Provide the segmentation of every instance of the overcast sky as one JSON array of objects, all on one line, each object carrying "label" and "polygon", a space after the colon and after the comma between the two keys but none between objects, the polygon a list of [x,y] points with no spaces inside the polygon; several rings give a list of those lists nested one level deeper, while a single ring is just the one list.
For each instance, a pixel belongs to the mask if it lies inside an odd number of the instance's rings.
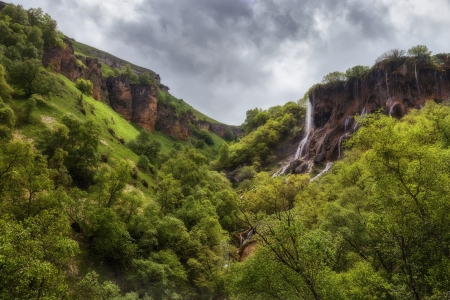
[{"label": "overcast sky", "polygon": [[424,44],[434,53],[450,52],[450,0],[202,0],[4,0],[16,4],[21,4],[25,8],[40,7],[57,21],[59,29],[68,36],[159,73],[163,84],[169,86],[173,95],[184,100],[205,114],[227,124],[242,124],[247,110],[257,107],[265,109],[269,107],[300,99],[312,84],[322,81],[322,77],[332,71],[343,71],[355,65],[372,65],[377,57],[388,50],[397,48],[406,50],[415,45]]}]

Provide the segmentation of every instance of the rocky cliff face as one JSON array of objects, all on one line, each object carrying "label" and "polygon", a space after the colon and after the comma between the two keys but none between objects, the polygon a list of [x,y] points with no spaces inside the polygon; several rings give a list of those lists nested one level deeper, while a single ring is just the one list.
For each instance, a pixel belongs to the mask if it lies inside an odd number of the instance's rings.
[{"label": "rocky cliff face", "polygon": [[42,62],[45,68],[52,64],[54,72],[59,73],[74,81],[78,78],[82,78],[90,80],[93,84],[93,96],[96,100],[107,99],[107,92],[105,88],[105,82],[102,76],[101,65],[98,59],[89,57],[75,57],[74,50],[72,44],[69,39],[65,39],[66,47],[64,48],[55,48],[45,49],[43,56]]},{"label": "rocky cliff face", "polygon": [[214,133],[222,138],[226,138],[227,137],[227,133],[228,129],[235,137],[242,137],[245,135],[245,131],[240,126],[236,126],[228,125],[220,123],[211,123],[207,121],[198,120],[196,123],[200,127],[198,128],[203,129]]},{"label": "rocky cliff face", "polygon": [[148,86],[129,83],[128,77],[120,76],[106,79],[102,77],[101,62],[106,63],[113,67],[121,67],[127,62],[101,51],[91,48],[92,55],[98,55],[101,59],[75,55],[71,39],[65,38],[66,48],[45,49],[43,57],[43,64],[46,68],[51,65],[54,72],[59,73],[74,81],[78,78],[89,79],[94,84],[93,95],[96,100],[101,100],[108,104],[126,120],[137,124],[151,132],[157,130],[179,139],[186,140],[192,133],[191,126],[197,126],[224,137],[229,127],[235,136],[241,136],[245,133],[240,127],[221,124],[213,124],[196,120],[192,113],[178,113],[174,107],[166,103],[158,106],[157,96],[159,89],[167,92],[169,88],[161,84],[159,75],[150,70],[136,66],[133,68],[137,73],[148,72],[152,75],[157,84]]},{"label": "rocky cliff face", "polygon": [[107,89],[109,94],[109,105],[127,121],[132,121],[133,109],[133,101],[131,91],[131,87],[128,78],[124,76],[118,76],[120,77],[109,78],[106,82]]},{"label": "rocky cliff face", "polygon": [[290,169],[294,172],[301,172],[306,170],[304,161],[319,163],[337,160],[341,153],[342,141],[349,137],[358,127],[354,117],[380,110],[387,115],[399,118],[403,117],[410,109],[422,107],[427,100],[433,100],[441,102],[450,98],[450,60],[448,55],[442,55],[438,57],[444,62],[440,69],[428,63],[415,63],[404,59],[385,63],[380,63],[371,69],[370,73],[363,78],[331,85],[320,85],[313,90],[309,99],[311,105],[312,125],[303,150],[299,155],[300,159],[292,162]]},{"label": "rocky cliff face", "polygon": [[131,85],[127,77],[123,76],[109,78],[106,82],[106,86],[109,93],[109,105],[126,120],[137,124],[151,132],[155,131],[155,124],[157,117],[157,87],[154,85]]},{"label": "rocky cliff face", "polygon": [[146,129],[150,132],[153,132],[155,128],[155,123],[157,119],[157,87],[154,85],[146,86],[148,85],[131,85],[132,105],[132,121],[136,123]]},{"label": "rocky cliff face", "polygon": [[186,140],[190,136],[192,135],[192,131],[190,128],[189,124],[193,124],[195,120],[194,114],[177,114],[176,110],[170,104],[165,103],[158,105],[157,116],[155,124],[155,130],[163,132],[171,136],[182,140]]}]

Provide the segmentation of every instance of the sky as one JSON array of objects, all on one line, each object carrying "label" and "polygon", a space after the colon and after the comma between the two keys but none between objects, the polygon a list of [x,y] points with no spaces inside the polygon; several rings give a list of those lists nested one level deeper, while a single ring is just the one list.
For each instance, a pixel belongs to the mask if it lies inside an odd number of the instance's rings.
[{"label": "sky", "polygon": [[3,0],[15,4],[20,4],[25,8],[40,7],[57,21],[59,30],[69,37],[154,71],[160,75],[164,84],[170,87],[171,94],[182,99],[210,117],[227,124],[238,125],[244,122],[247,110],[257,107],[263,109],[301,99],[310,86],[321,81],[323,76],[334,71],[343,71],[356,65],[372,66],[376,59],[388,50],[395,49],[407,50],[416,45],[425,45],[434,53],[450,53],[450,0],[201,0]]}]

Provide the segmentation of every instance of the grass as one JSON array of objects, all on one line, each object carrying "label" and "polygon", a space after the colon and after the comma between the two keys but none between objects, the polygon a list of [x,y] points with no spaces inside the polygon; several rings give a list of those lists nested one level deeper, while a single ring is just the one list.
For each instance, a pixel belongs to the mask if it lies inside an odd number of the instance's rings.
[{"label": "grass", "polygon": [[[33,96],[37,101],[36,109],[33,113],[33,119],[31,123],[19,126],[18,136],[23,135],[27,140],[32,139],[39,135],[42,130],[55,124],[60,123],[64,116],[69,115],[83,122],[91,120],[96,128],[99,139],[99,153],[107,157],[109,161],[114,160],[119,160],[125,158],[130,161],[135,165],[137,164],[139,157],[124,145],[122,143],[136,138],[142,128],[136,124],[128,122],[124,119],[110,107],[104,103],[96,100],[90,96],[83,95],[83,104],[84,114],[78,103],[80,95],[80,91],[76,88],[74,83],[62,75],[52,75],[56,77],[57,83],[55,87],[55,92],[47,96],[43,96],[37,95]],[[189,137],[187,141],[178,140],[160,132],[154,132],[151,136],[162,144],[161,151],[162,153],[170,151],[176,142],[184,146],[193,147],[199,139],[194,136]],[[156,175],[139,171],[138,174],[139,179],[144,179],[149,184],[150,188],[143,188],[141,180],[135,180],[134,184],[148,195],[152,195]],[[203,152],[211,154],[217,152],[218,149],[225,141],[215,134],[210,133],[215,145],[206,148]],[[11,105],[19,116],[28,97],[20,97],[12,101]]]},{"label": "grass", "polygon": [[117,62],[121,65],[125,65],[129,64],[132,68],[132,69],[137,71],[141,73],[147,72],[153,75],[157,74],[149,69],[142,67],[138,66],[127,61],[119,58],[106,52],[90,46],[73,40],[71,40],[74,50],[75,54],[87,57],[95,57],[100,59],[103,58],[108,58],[112,59]]}]

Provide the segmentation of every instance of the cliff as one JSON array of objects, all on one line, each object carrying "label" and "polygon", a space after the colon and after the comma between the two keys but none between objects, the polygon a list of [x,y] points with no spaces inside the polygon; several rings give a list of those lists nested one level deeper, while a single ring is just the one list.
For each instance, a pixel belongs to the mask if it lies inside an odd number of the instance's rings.
[{"label": "cliff", "polygon": [[173,104],[165,102],[157,103],[158,89],[167,92],[169,88],[161,84],[159,75],[152,71],[138,66],[132,65],[133,70],[138,74],[148,72],[152,75],[156,83],[151,85],[130,84],[127,77],[121,76],[105,79],[102,75],[101,64],[105,63],[111,66],[119,68],[127,63],[127,62],[100,50],[84,45],[84,52],[88,51],[90,55],[97,55],[101,58],[79,55],[75,55],[74,45],[75,41],[65,37],[65,48],[57,48],[45,49],[42,61],[45,67],[51,67],[55,73],[59,73],[74,81],[78,78],[88,79],[94,84],[93,97],[97,100],[101,100],[108,104],[126,120],[137,124],[151,132],[156,130],[185,141],[192,133],[192,126],[213,132],[223,138],[227,136],[228,128],[234,136],[239,137],[244,135],[244,131],[239,126],[230,126],[223,124],[197,120],[192,111],[179,112]]},{"label": "cliff", "polygon": [[186,140],[189,136],[193,135],[189,125],[194,123],[195,117],[192,113],[178,113],[174,107],[167,103],[162,103],[158,105],[157,116],[155,124],[155,130],[163,132],[171,136],[182,140]]},{"label": "cliff", "polygon": [[304,133],[304,148],[299,151],[298,160],[294,160],[288,170],[296,173],[305,172],[305,161],[319,163],[340,159],[342,142],[350,136],[359,127],[354,117],[380,110],[387,115],[398,118],[402,117],[411,109],[416,108],[420,109],[427,100],[433,100],[437,102],[441,102],[449,99],[450,91],[450,60],[448,55],[436,55],[440,61],[438,65],[429,62],[419,61],[405,57],[378,63],[362,78],[325,85],[317,85],[311,92],[309,96],[309,102],[311,118],[309,131]]},{"label": "cliff", "polygon": [[206,121],[200,120],[196,122],[196,123],[200,129],[203,129],[214,133],[222,138],[227,139],[227,137],[228,139],[230,132],[232,136],[237,137],[242,137],[246,134],[242,127],[223,124],[221,123],[213,123]]},{"label": "cliff", "polygon": [[90,80],[93,84],[93,97],[97,100],[107,99],[107,92],[105,88],[105,81],[102,75],[101,68],[101,64],[97,58],[87,57],[76,57],[74,53],[74,49],[72,44],[69,39],[63,39],[66,45],[65,48],[49,48],[45,49],[42,60],[43,66],[48,68],[50,65],[54,72],[59,73],[74,81],[78,78],[82,78]]},{"label": "cliff", "polygon": [[160,90],[168,92],[171,89],[167,86],[161,84],[161,79],[160,75],[150,69],[141,67],[103,51],[76,41],[74,39],[70,39],[71,43],[77,51],[87,57],[96,57],[100,62],[105,64],[112,68],[116,68],[120,69],[126,65],[130,65],[132,69],[135,73],[139,75],[145,72],[149,73]]}]

